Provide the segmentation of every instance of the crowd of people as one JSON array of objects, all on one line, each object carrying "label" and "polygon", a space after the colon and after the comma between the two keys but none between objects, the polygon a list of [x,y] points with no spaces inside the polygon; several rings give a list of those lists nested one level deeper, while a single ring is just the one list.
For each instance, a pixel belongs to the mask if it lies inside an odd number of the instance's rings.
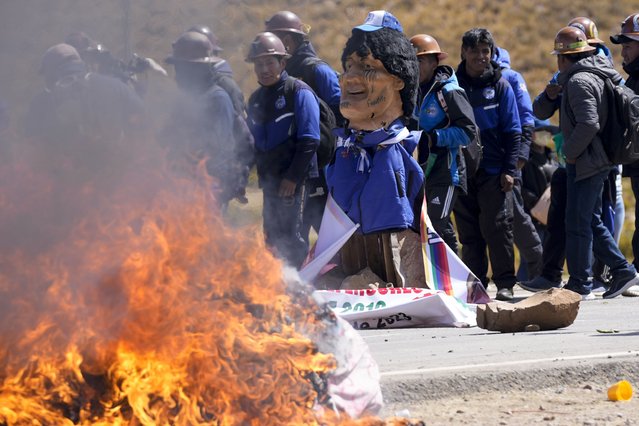
[{"label": "crowd of people", "polygon": [[[290,265],[300,269],[308,255],[311,229],[318,231],[329,195],[359,228],[341,251],[339,265],[347,275],[368,267],[383,280],[402,285],[401,260],[397,242],[408,233],[419,233],[423,198],[434,229],[486,287],[492,280],[498,300],[511,301],[515,284],[534,292],[562,286],[580,294],[584,300],[593,299],[592,287],[605,287],[604,298],[639,295],[639,234],[635,231],[632,242],[634,262],[628,261],[617,247],[624,215],[620,176],[629,176],[634,197],[639,196],[639,165],[620,166],[609,162],[599,130],[605,125],[608,106],[604,90],[605,78],[639,92],[639,13],[628,16],[610,42],[620,44],[626,80],[613,69],[613,59],[591,18],[577,17],[559,30],[553,44],[558,68],[543,91],[531,101],[523,75],[512,69],[509,52],[497,43],[488,28],[471,28],[461,37],[461,60],[456,68],[443,63],[448,57],[432,34],[406,35],[399,20],[388,11],[370,11],[363,24],[354,26],[343,50],[339,73],[318,56],[309,37],[309,27],[295,13],[281,10],[269,18],[250,44],[246,59],[253,67],[259,87],[245,99],[215,34],[207,26],[192,26],[176,39],[166,63],[172,66],[180,95],[159,137],[174,170],[193,175],[202,161],[214,182],[213,190],[222,211],[232,199],[245,204],[249,172],[254,166],[263,196],[262,212],[264,236],[269,248]],[[100,149],[137,130],[143,123],[145,84],[138,76],[150,70],[166,73],[160,65],[146,57],[126,64],[113,58],[102,46],[83,33],[74,33],[44,53],[40,72],[47,88],[33,101],[26,120],[28,137],[45,141],[65,141],[66,149]],[[558,110],[559,127],[549,123]],[[566,261],[569,280],[561,282]],[[516,269],[515,245],[522,261]],[[48,146],[59,155],[60,146]]]}]

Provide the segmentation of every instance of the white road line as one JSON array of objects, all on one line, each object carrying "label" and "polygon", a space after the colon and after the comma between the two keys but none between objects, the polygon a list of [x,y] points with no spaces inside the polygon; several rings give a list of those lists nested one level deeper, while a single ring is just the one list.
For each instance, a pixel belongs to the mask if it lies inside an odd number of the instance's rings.
[{"label": "white road line", "polygon": [[451,371],[457,371],[471,369],[485,369],[495,367],[502,367],[530,364],[546,363],[560,361],[589,360],[587,359],[607,358],[624,357],[639,356],[639,351],[628,351],[624,352],[619,352],[561,357],[534,359],[478,364],[470,364],[454,366],[406,370],[382,372],[380,376],[392,376],[411,375],[429,373]]}]

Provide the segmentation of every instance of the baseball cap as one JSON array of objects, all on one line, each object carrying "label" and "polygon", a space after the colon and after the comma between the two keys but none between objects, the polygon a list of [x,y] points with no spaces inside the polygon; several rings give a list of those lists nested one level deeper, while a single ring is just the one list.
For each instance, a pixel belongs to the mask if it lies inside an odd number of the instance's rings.
[{"label": "baseball cap", "polygon": [[369,12],[363,24],[355,27],[354,29],[356,29],[367,32],[371,32],[376,31],[382,28],[389,28],[400,32],[404,32],[401,24],[397,18],[389,12],[382,10],[378,10]]}]

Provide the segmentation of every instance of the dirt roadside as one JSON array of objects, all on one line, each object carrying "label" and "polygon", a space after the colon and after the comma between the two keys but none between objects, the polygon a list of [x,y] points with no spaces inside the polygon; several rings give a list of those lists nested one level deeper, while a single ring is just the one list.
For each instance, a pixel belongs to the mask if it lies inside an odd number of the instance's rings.
[{"label": "dirt roadside", "polygon": [[[564,368],[554,368],[502,373],[498,372],[475,375],[456,374],[448,377],[404,380],[387,380],[382,384],[386,405],[381,415],[384,419],[396,415],[424,421],[426,425],[455,425],[462,424],[485,425],[529,425],[534,424],[557,425],[639,425],[639,397],[636,392],[639,385],[639,360],[633,359],[629,361],[580,365]],[[607,399],[607,388],[620,379],[628,380],[634,387],[635,394],[632,400],[625,402],[612,402]]]}]

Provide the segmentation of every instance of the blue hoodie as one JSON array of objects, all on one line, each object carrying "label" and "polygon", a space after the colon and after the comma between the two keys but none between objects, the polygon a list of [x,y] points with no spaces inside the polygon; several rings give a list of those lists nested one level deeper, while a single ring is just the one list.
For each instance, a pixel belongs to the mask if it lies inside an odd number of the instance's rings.
[{"label": "blue hoodie", "polygon": [[417,199],[424,180],[423,171],[411,154],[417,145],[416,138],[398,118],[386,129],[381,129],[371,132],[359,132],[337,128],[338,140],[334,161],[328,166],[326,175],[329,191],[336,202],[354,222],[360,224],[362,233],[366,234],[383,231],[408,229],[416,227],[416,219],[413,208],[422,201]]},{"label": "blue hoodie", "polygon": [[518,158],[527,161],[530,153],[530,145],[532,141],[532,132],[534,128],[534,117],[531,99],[523,76],[518,72],[512,69],[509,52],[506,49],[496,46],[493,60],[498,63],[501,69],[502,77],[508,81],[512,88],[514,93],[522,129],[522,139]]}]

